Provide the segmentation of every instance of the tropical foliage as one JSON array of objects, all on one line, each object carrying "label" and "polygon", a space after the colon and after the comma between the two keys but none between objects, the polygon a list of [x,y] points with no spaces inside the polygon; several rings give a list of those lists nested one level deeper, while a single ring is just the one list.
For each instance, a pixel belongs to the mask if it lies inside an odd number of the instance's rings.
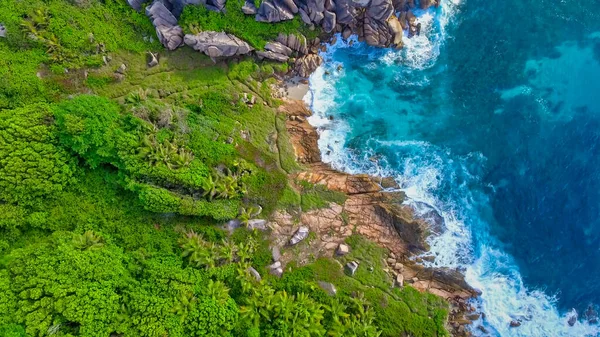
[{"label": "tropical foliage", "polygon": [[[59,337],[296,336],[444,336],[445,303],[407,288],[393,291],[384,274],[359,271],[354,279],[344,275],[336,262],[326,259],[301,268],[290,261],[281,279],[269,274],[267,265],[272,263],[270,244],[262,234],[241,228],[229,234],[220,228],[223,222],[236,218],[246,224],[261,213],[266,219],[277,207],[308,210],[346,201],[344,195],[302,182],[290,183],[286,174],[298,169],[285,127],[285,116],[276,114],[277,101],[269,96],[274,72],[285,72],[288,65],[259,64],[249,59],[218,64],[186,48],[166,53],[156,42],[154,29],[145,14],[132,11],[125,0],[0,0],[0,22],[7,28],[7,38],[0,38],[0,259],[0,336],[15,337],[55,336]],[[280,25],[259,24],[239,14],[239,2],[229,0],[227,13],[210,13],[193,24],[239,32],[258,48],[281,31],[291,33],[300,27],[297,19]],[[382,260],[382,253],[357,238],[352,240],[354,259]],[[152,68],[146,67],[145,52],[160,50],[160,64]],[[340,292],[329,297],[318,285],[318,281],[333,282]],[[187,7],[184,20],[194,21],[201,7]],[[242,92],[255,96],[258,102],[251,107],[243,101]],[[128,65],[124,76],[114,75],[121,63]],[[251,268],[261,274],[260,282]]]}]

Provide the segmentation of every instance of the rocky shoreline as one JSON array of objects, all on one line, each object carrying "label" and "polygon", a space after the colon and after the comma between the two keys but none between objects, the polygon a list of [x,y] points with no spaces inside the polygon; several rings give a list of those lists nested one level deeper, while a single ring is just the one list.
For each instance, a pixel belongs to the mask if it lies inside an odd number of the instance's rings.
[{"label": "rocky shoreline", "polygon": [[[414,257],[428,250],[427,239],[436,223],[428,216],[419,217],[411,206],[402,203],[407,197],[398,187],[393,179],[343,173],[335,170],[321,161],[317,131],[306,119],[312,114],[302,101],[283,97],[283,103],[277,111],[287,116],[286,126],[293,146],[297,161],[305,166],[305,170],[290,176],[291,181],[305,181],[326,186],[329,190],[341,192],[349,196],[343,205],[332,204],[327,208],[303,212],[299,215],[301,225],[307,227],[316,234],[317,239],[311,242],[304,256],[333,256],[343,240],[354,233],[358,233],[388,250],[387,267],[384,271],[389,274],[398,286],[408,284],[421,291],[427,291],[446,299],[451,305],[448,328],[453,336],[469,336],[470,332],[466,326],[480,319],[482,314],[473,306],[469,304],[469,300],[479,295],[478,291],[467,284],[461,271],[445,268],[428,268],[416,263]],[[273,229],[272,239],[275,244],[283,246],[299,226],[294,220],[293,216],[284,211],[278,211],[271,217],[270,225]],[[292,259],[302,261],[303,254],[280,258],[283,264]]]},{"label": "rocky shoreline", "polygon": [[[263,0],[257,9],[252,1],[248,0],[238,9],[248,16],[253,16],[257,22],[273,23],[293,19],[297,14],[311,30],[320,29],[322,39],[329,39],[338,32],[344,40],[354,36],[372,46],[388,48],[402,48],[404,33],[410,38],[420,34],[421,26],[413,12],[416,9],[425,9],[439,6],[439,0]],[[261,60],[266,59],[284,63],[289,62],[296,75],[307,78],[323,61],[317,53],[322,44],[320,38],[308,39],[300,33],[288,34],[280,34],[275,40],[267,42],[263,50],[256,50],[245,41],[227,32],[203,31],[192,34],[185,34],[178,22],[184,7],[188,5],[201,5],[212,11],[225,12],[225,0],[155,0],[144,9],[154,26],[159,40],[166,49],[173,50],[185,45],[210,57],[216,62],[217,60],[251,54]],[[127,0],[131,7],[138,11],[143,9],[141,0]]]},{"label": "rocky shoreline", "polygon": [[[330,190],[344,193],[348,197],[343,205],[331,203],[329,207],[295,214],[279,211],[272,215],[268,224],[272,229],[271,238],[275,247],[282,248],[299,229],[316,234],[316,238],[307,245],[305,250],[290,256],[283,254],[278,260],[283,266],[292,260],[306,263],[308,257],[333,256],[348,236],[358,233],[388,250],[385,270],[399,287],[408,284],[422,292],[426,291],[446,299],[451,305],[447,328],[453,336],[471,336],[468,325],[479,320],[482,315],[468,300],[479,295],[477,291],[468,285],[460,271],[446,268],[426,268],[413,259],[428,250],[427,237],[440,229],[436,220],[442,218],[433,211],[427,216],[418,216],[414,208],[403,203],[407,197],[398,187],[393,179],[348,174],[336,171],[321,161],[317,131],[306,119],[312,114],[301,99],[308,89],[307,78],[324,62],[318,52],[324,47],[320,38],[309,40],[301,34],[280,34],[275,41],[268,42],[263,50],[255,50],[246,42],[233,35],[222,32],[203,31],[195,34],[184,34],[177,21],[185,5],[203,5],[213,11],[224,11],[225,0],[156,0],[144,10],[155,27],[158,38],[165,48],[173,50],[185,45],[205,54],[215,61],[235,57],[252,55],[260,60],[265,59],[291,64],[290,70],[273,91],[273,96],[284,100],[277,112],[286,115],[286,125],[298,164],[303,164],[304,170],[290,175],[290,180],[324,185]],[[338,32],[344,40],[354,35],[371,46],[401,48],[405,30],[409,38],[420,33],[420,26],[411,10],[417,8],[426,9],[440,4],[437,0],[337,0],[264,0],[258,8],[249,0],[239,9],[247,15],[255,15],[256,21],[275,22],[292,19],[297,13],[309,27],[321,27],[324,33],[321,38],[334,44]],[[127,0],[136,11],[142,9],[140,0]],[[478,326],[479,330],[485,332],[484,326]]]}]

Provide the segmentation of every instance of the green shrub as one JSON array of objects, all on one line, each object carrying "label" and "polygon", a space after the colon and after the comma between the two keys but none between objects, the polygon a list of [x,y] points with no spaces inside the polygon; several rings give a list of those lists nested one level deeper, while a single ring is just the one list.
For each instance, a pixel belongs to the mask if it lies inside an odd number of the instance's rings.
[{"label": "green shrub", "polygon": [[105,98],[87,95],[82,95],[55,105],[53,109],[60,138],[62,144],[84,158],[89,166],[94,168],[101,164],[117,162],[117,150],[118,133],[120,126],[120,107],[115,103]]},{"label": "green shrub", "polygon": [[57,146],[57,141],[52,124],[52,115],[48,106],[44,104],[36,104],[12,110],[6,110],[0,111],[0,199],[13,203],[32,204],[41,202],[41,198],[54,196],[73,180],[74,172],[74,162],[67,152]]}]

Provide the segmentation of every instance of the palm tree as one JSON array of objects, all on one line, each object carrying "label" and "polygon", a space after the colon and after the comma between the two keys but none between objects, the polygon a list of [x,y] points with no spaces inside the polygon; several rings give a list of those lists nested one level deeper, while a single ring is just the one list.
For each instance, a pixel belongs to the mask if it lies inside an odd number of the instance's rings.
[{"label": "palm tree", "polygon": [[88,230],[84,234],[78,235],[73,238],[73,243],[75,247],[81,250],[91,250],[100,249],[104,244],[102,238],[94,233],[93,231]]},{"label": "palm tree", "polygon": [[235,259],[238,248],[234,243],[226,240],[223,240],[221,245],[220,248],[220,257],[224,259],[228,263],[232,263]]},{"label": "palm tree", "polygon": [[223,282],[219,281],[214,282],[211,278],[207,284],[206,291],[206,295],[220,304],[222,307],[229,298],[229,290]]},{"label": "palm tree", "polygon": [[202,183],[203,195],[205,197],[210,201],[217,195],[217,191],[216,187],[218,179],[218,176],[216,179],[214,175],[209,175],[208,177],[204,179]]},{"label": "palm tree", "polygon": [[181,317],[180,321],[182,325],[188,315],[194,308],[197,302],[197,298],[191,292],[181,293],[180,297],[176,300],[174,305],[171,310],[172,312]]}]

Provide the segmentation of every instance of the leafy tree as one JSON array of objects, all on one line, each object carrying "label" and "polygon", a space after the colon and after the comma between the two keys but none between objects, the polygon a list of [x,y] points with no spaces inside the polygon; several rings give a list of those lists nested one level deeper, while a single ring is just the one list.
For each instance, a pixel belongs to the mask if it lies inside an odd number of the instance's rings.
[{"label": "leafy tree", "polygon": [[124,265],[124,255],[117,247],[110,245],[82,250],[75,243],[73,234],[62,232],[56,232],[46,240],[11,252],[7,268],[10,278],[10,290],[16,295],[17,307],[15,314],[15,323],[23,324],[26,328],[27,334],[33,336],[45,336],[52,331],[67,333],[76,333],[80,336],[107,336],[116,329],[117,318],[121,305],[121,293],[132,281]]},{"label": "leafy tree", "polygon": [[88,95],[81,95],[71,99],[57,104],[53,109],[59,131],[61,143],[66,146],[85,159],[87,164],[93,168],[104,163],[116,163],[118,156],[118,140],[122,135],[120,131],[120,109],[118,105],[106,98]]},{"label": "leafy tree", "polygon": [[48,104],[36,104],[12,110],[6,110],[0,111],[0,199],[12,203],[32,204],[40,202],[42,197],[53,197],[72,181],[74,173],[74,162],[67,152],[57,146],[57,141],[52,124],[52,117]]}]

